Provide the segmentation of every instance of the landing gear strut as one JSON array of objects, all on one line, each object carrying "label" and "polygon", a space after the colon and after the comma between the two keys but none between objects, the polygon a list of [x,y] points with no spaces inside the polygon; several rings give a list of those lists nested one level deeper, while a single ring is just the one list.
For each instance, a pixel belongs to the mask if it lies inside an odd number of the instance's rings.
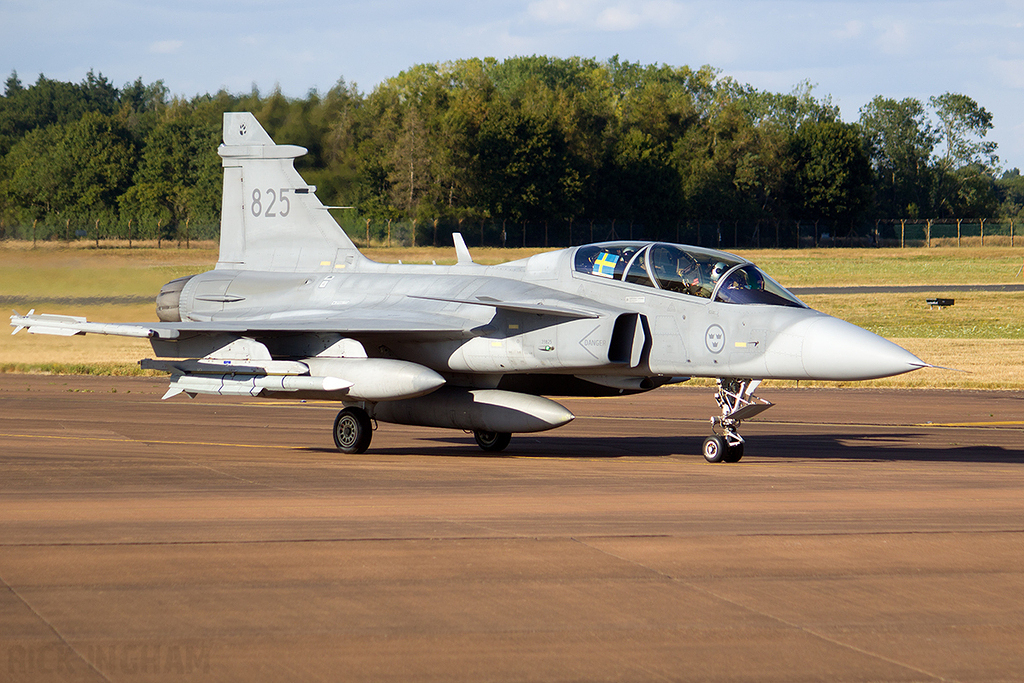
[{"label": "landing gear strut", "polygon": [[770,408],[774,404],[753,395],[762,380],[736,379],[719,379],[715,399],[722,411],[722,416],[713,416],[711,420],[713,435],[704,440],[702,452],[705,458],[710,463],[727,462],[736,463],[742,458],[744,441],[737,431],[742,420],[749,419]]}]

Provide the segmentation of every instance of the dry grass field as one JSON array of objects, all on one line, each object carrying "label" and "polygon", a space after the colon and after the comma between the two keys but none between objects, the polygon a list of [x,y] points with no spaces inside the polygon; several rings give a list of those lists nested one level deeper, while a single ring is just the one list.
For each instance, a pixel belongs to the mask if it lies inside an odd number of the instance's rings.
[{"label": "dry grass field", "polygon": [[[1024,389],[1024,293],[956,292],[953,308],[930,310],[923,294],[856,294],[803,296],[808,305],[891,338],[927,361],[956,371],[930,369],[867,384],[907,387]],[[189,250],[166,243],[158,250],[155,243],[134,244],[104,243],[98,250],[93,243],[6,243],[0,243],[0,302],[23,313],[34,307],[38,312],[83,315],[91,320],[117,322],[156,320],[153,300],[160,287],[170,279],[208,270],[216,260],[216,244],[193,242]],[[740,252],[788,287],[896,285],[935,285],[934,295],[943,296],[942,285],[1023,283],[1020,272],[1024,249],[1004,247],[944,248],[924,249],[834,249]],[[137,360],[152,355],[147,341],[94,335],[67,338],[24,334],[0,336],[0,372],[138,373]],[[386,262],[451,264],[456,260],[453,248],[422,248],[364,249],[368,257]],[[491,264],[527,257],[540,249],[472,249],[476,262]]]}]

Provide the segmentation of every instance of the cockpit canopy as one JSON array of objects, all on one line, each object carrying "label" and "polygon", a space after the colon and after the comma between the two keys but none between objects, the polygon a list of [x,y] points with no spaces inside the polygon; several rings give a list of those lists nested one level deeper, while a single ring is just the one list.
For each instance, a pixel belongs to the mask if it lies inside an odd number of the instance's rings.
[{"label": "cockpit canopy", "polygon": [[582,246],[577,249],[574,261],[575,270],[579,273],[728,303],[774,305],[806,308],[802,302],[750,262],[725,252],[666,243],[625,242],[621,241]]}]

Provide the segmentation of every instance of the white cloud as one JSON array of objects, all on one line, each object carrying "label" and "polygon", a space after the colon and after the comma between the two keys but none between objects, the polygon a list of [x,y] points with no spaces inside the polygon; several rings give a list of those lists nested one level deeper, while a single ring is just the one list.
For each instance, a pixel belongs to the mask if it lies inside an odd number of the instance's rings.
[{"label": "white cloud", "polygon": [[162,40],[150,44],[149,49],[150,52],[156,54],[175,54],[184,44],[184,42],[180,40]]},{"label": "white cloud", "polygon": [[652,0],[645,2],[610,2],[606,0],[539,0],[528,5],[527,12],[529,17],[542,23],[574,26],[580,29],[611,32],[630,31],[646,27],[658,27],[682,19],[684,7],[681,3],[670,0]]},{"label": "white cloud", "polygon": [[595,20],[596,26],[602,30],[609,31],[626,31],[635,29],[640,25],[642,18],[640,14],[629,7],[617,6],[606,8],[599,13]]},{"label": "white cloud", "polygon": [[592,13],[592,7],[596,4],[591,0],[541,0],[529,4],[527,10],[528,15],[532,18],[544,23],[555,24],[569,24],[578,23],[587,15]]},{"label": "white cloud", "polygon": [[886,55],[904,55],[910,51],[910,32],[905,22],[890,20],[876,22],[876,27],[881,30],[876,42],[877,48]]}]

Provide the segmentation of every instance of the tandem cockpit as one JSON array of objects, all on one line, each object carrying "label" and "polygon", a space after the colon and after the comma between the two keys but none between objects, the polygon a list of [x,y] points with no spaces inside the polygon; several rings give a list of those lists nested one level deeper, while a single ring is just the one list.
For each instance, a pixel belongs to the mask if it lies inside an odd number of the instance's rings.
[{"label": "tandem cockpit", "polygon": [[580,246],[574,256],[574,270],[580,274],[634,284],[724,303],[773,305],[806,308],[805,304],[750,262],[728,253],[709,249],[658,242],[619,241]]}]

